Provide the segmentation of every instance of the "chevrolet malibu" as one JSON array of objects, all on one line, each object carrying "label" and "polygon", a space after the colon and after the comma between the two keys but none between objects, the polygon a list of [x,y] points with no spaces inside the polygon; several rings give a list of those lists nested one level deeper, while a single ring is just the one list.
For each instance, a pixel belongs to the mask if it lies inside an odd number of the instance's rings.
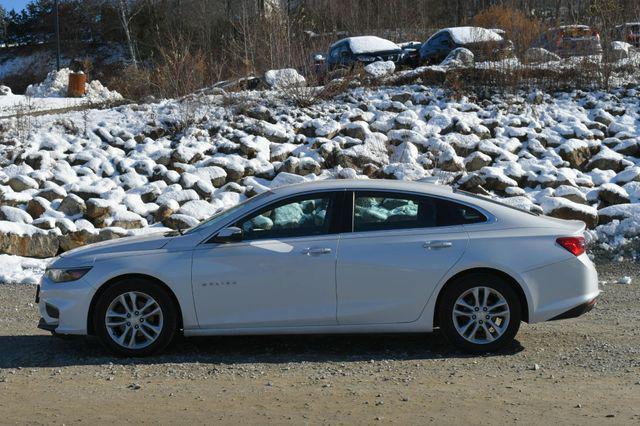
[{"label": "chevrolet malibu", "polygon": [[264,192],[186,231],[120,239],[88,246],[62,254],[47,270],[37,291],[41,318],[39,327],[57,334],[94,335],[111,351],[126,356],[143,356],[160,352],[179,332],[187,336],[328,333],[426,333],[438,328],[455,347],[473,353],[499,350],[512,342],[522,321],[532,323],[576,317],[592,309],[599,294],[597,272],[585,252],[584,223],[534,215],[482,197],[420,182],[341,180],[294,185]]}]

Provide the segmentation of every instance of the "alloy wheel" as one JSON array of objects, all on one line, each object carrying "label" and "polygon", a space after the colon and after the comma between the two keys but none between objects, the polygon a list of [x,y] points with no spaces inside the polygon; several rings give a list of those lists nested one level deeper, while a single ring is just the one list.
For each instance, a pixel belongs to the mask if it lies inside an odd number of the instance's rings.
[{"label": "alloy wheel", "polygon": [[163,312],[158,302],[152,297],[147,294],[136,291],[131,291],[119,295],[112,301],[106,311],[105,318],[105,324],[109,335],[114,342],[123,348],[132,349],[141,349],[147,347],[156,341],[162,332],[164,321]]},{"label": "alloy wheel", "polygon": [[457,298],[452,314],[454,326],[459,335],[469,342],[476,344],[488,344],[500,338],[506,331],[509,325],[510,315],[509,305],[505,297],[498,291],[489,287],[480,286],[468,289]]}]

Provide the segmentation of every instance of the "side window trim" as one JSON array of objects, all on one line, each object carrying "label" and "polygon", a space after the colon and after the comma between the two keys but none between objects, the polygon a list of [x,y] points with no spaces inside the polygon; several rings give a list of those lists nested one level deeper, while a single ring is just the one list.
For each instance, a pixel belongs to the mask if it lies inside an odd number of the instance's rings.
[{"label": "side window trim", "polygon": [[[334,235],[338,233],[335,223],[336,219],[336,208],[341,204],[344,190],[317,190],[293,195],[285,196],[275,200],[265,205],[256,208],[222,226],[221,229],[241,223],[256,215],[294,202],[298,200],[310,199],[315,196],[322,198],[328,197],[330,199],[328,211],[329,217],[329,223],[327,227],[328,231],[324,233],[316,235],[300,236],[280,237],[284,239],[295,238],[307,238],[315,236],[325,236]],[[213,240],[218,230],[202,242],[205,244],[215,244]],[[261,238],[257,239],[243,240],[241,243],[252,241],[259,241],[264,239]],[[265,237],[266,240],[274,238]]]},{"label": "side window trim", "polygon": [[[362,188],[362,189],[355,188],[350,191],[352,195],[351,200],[351,230],[346,232],[353,234],[361,234],[373,232],[377,233],[384,232],[403,232],[412,230],[437,229],[443,229],[457,227],[463,227],[474,225],[482,225],[497,222],[495,216],[480,207],[476,206],[464,201],[431,194],[426,194],[417,192],[397,190],[393,189],[387,190],[374,190]],[[376,230],[358,231],[355,230],[355,201],[357,192],[364,193],[370,192],[384,194],[397,194],[398,196],[417,197],[431,198],[435,200],[456,204],[470,208],[481,214],[486,219],[480,222],[469,224],[449,225],[445,225],[430,227],[419,226],[421,227]]]}]

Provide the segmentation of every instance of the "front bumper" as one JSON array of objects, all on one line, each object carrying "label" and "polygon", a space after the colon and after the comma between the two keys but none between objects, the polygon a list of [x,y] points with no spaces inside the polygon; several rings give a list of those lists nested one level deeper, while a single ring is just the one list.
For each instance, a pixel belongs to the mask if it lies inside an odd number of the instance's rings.
[{"label": "front bumper", "polygon": [[94,294],[94,289],[82,279],[73,282],[63,283],[53,283],[45,277],[41,281],[36,294],[36,301],[38,305],[41,319],[37,327],[46,330],[60,334],[87,335],[87,323],[89,307]]}]

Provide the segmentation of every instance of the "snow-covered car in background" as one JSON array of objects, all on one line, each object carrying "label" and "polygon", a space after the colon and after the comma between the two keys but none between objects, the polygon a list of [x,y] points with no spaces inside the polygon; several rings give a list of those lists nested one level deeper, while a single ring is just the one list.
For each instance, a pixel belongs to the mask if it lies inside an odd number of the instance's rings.
[{"label": "snow-covered car in background", "polygon": [[484,198],[421,182],[370,180],[330,180],[282,187],[261,194],[215,216],[184,233],[129,238],[92,245],[65,253],[51,264],[37,289],[42,328],[58,334],[96,335],[112,351],[132,357],[160,352],[180,330],[187,336],[224,335],[332,333],[429,332],[438,326],[449,341],[465,351],[480,352],[500,350],[511,342],[523,320],[530,323],[575,317],[592,309],[599,294],[597,272],[584,251],[584,223],[538,216]]},{"label": "snow-covered car in background", "polygon": [[640,48],[640,22],[633,23],[626,23],[622,25],[617,26],[614,31],[614,40],[618,41],[622,41],[628,43],[637,48]]},{"label": "snow-covered car in background", "polygon": [[450,52],[457,48],[465,48],[474,53],[477,60],[494,60],[503,59],[511,55],[513,51],[513,44],[495,31],[479,27],[467,27],[454,27],[441,29],[431,36],[427,41],[423,43],[420,49],[420,59],[421,63],[430,64],[439,64],[448,56]]},{"label": "snow-covered car in background", "polygon": [[564,58],[575,56],[590,56],[601,55],[603,51],[601,44],[600,35],[597,31],[586,25],[568,25],[550,29],[543,33],[540,38],[533,46],[543,48]]},{"label": "snow-covered car in background", "polygon": [[401,47],[394,42],[375,36],[357,36],[343,39],[333,44],[329,49],[326,60],[328,70],[331,71],[341,68],[350,68],[357,64],[361,64],[365,66],[372,63],[382,61],[391,61],[399,65],[403,59],[403,51]]}]

